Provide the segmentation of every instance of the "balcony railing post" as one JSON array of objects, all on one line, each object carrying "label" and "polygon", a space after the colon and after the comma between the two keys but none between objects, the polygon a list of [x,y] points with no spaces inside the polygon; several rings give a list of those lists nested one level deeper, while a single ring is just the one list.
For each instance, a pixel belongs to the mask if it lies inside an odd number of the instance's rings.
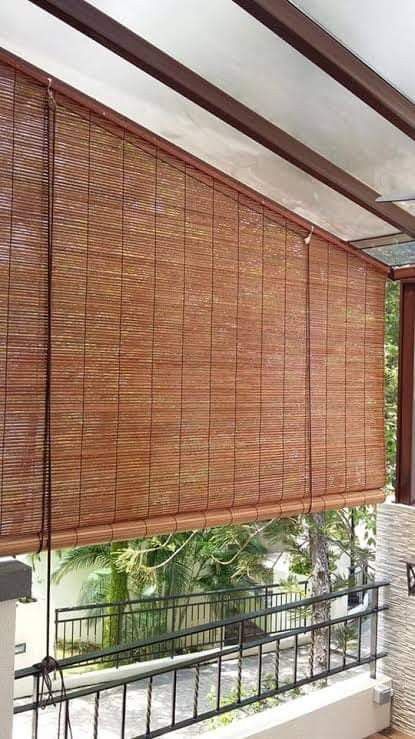
[{"label": "balcony railing post", "polygon": [[[122,604],[118,604],[117,621],[117,645],[121,644],[122,625],[123,609]],[[119,653],[117,655],[116,666],[118,669],[119,665],[120,655]]]},{"label": "balcony railing post", "polygon": [[39,708],[38,704],[39,700],[39,683],[40,677],[38,672],[33,679],[33,689],[32,698],[34,706],[32,713],[32,739],[38,739],[38,714]]},{"label": "balcony railing post", "polygon": [[370,656],[372,660],[370,664],[370,675],[375,680],[377,672],[377,663],[376,659],[377,651],[378,627],[378,611],[377,611],[379,604],[379,590],[376,586],[371,592],[371,608],[376,610],[370,617]]},{"label": "balcony railing post", "polygon": [[55,617],[54,632],[55,630],[54,637],[54,652],[55,658],[58,658],[58,652],[57,654],[58,646],[58,609],[55,609]]}]

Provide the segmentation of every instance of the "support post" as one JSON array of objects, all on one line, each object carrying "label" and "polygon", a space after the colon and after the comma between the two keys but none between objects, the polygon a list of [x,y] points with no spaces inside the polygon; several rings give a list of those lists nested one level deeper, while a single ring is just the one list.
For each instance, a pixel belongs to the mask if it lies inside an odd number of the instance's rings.
[{"label": "support post", "polygon": [[414,417],[415,405],[414,401],[415,343],[415,280],[401,283],[400,320],[399,384],[398,397],[397,461],[397,482],[396,499],[398,503],[409,505],[415,505],[415,432]]},{"label": "support post", "polygon": [[[376,611],[370,618],[370,655],[372,658],[376,657],[377,652],[378,632],[378,612]],[[377,609],[379,605],[379,593],[378,588],[374,588],[371,592],[371,609]],[[377,663],[375,659],[370,665],[370,674],[371,678],[376,679],[377,673]]]},{"label": "support post", "polygon": [[392,709],[392,727],[409,736],[415,735],[415,714],[414,710],[415,676],[414,644],[415,640],[415,596],[408,593],[407,563],[415,562],[415,507],[394,503],[385,503],[377,507],[376,580],[388,580],[390,584],[385,594],[388,609],[379,615],[379,648],[388,654],[380,664],[382,672],[392,679],[394,694]]},{"label": "support post", "polygon": [[0,560],[0,738],[5,739],[12,739],[13,725],[13,706],[14,672],[15,638],[16,606],[17,599],[23,597],[31,597],[31,568],[17,560]]}]

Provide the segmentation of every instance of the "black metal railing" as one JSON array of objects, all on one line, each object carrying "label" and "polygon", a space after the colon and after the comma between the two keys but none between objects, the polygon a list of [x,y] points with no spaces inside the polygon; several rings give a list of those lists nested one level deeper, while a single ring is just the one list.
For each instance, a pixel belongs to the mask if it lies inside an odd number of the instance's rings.
[{"label": "black metal railing", "polygon": [[[55,654],[59,659],[104,649],[109,643],[118,644],[150,639],[180,630],[186,631],[196,626],[230,618],[237,615],[297,602],[307,596],[307,581],[300,581],[291,590],[276,583],[270,585],[223,589],[198,593],[190,593],[161,597],[144,597],[132,600],[55,609]],[[183,654],[202,649],[220,646],[216,632],[207,631],[206,633],[190,633],[175,644],[176,651]],[[277,612],[274,619],[278,620],[278,630],[285,630],[302,625],[306,616],[298,609]],[[164,644],[155,641],[140,658],[147,659],[158,658],[166,654]],[[229,626],[225,635],[225,642],[232,643],[234,639],[233,627]],[[266,622],[258,622],[256,626],[257,634],[266,632]],[[102,656],[101,662],[110,661]]]},{"label": "black metal railing", "polygon": [[[350,566],[349,569],[348,588],[353,588],[359,585],[364,585],[374,578],[371,574],[368,563],[365,563],[358,566]],[[364,600],[364,590],[357,593],[350,593],[348,599],[349,608],[353,608],[362,604]]]},{"label": "black metal railing", "polygon": [[[16,680],[31,678],[34,686],[33,699],[15,706],[15,730],[19,739],[45,739],[56,734],[59,711],[61,706],[64,736],[68,738],[70,724],[74,734],[99,739],[105,726],[105,736],[140,739],[150,739],[247,706],[331,677],[347,670],[369,665],[372,677],[376,677],[376,662],[386,654],[378,650],[378,617],[388,606],[380,601],[380,592],[388,582],[374,582],[368,584],[232,617],[160,637],[164,644],[174,643],[193,632],[215,631],[220,633],[220,647],[196,655],[164,660],[153,670],[137,664],[125,674],[112,672],[106,682],[98,671],[96,684],[89,684],[85,687],[66,684],[66,694],[62,695],[58,680],[54,685],[54,705],[40,710],[41,675],[39,666],[16,671]],[[271,624],[276,614],[293,610],[311,613],[311,622],[283,631],[272,631]],[[337,603],[343,608],[351,591],[369,593],[368,603],[360,611],[341,615],[333,616],[333,605]],[[124,654],[132,650],[138,655],[149,646],[148,641],[105,649],[105,657],[122,661]],[[99,653],[63,659],[59,664],[64,676],[73,667],[95,662],[103,653]],[[251,623],[263,623],[265,619],[269,627],[264,635],[248,635],[246,626]],[[225,631],[231,624],[238,636],[235,644],[225,645]],[[316,663],[315,650],[317,642],[324,640],[323,661]],[[319,611],[325,602],[327,618],[314,623],[312,613]],[[167,651],[175,652],[170,646]]]}]

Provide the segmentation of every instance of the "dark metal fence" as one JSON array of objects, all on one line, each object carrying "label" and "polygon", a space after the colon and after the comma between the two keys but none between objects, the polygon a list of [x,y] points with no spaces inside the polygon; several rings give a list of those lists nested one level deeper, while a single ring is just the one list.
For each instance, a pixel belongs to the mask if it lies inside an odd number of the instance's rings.
[{"label": "dark metal fence", "polygon": [[[144,640],[181,630],[188,631],[191,627],[231,618],[237,615],[266,609],[297,602],[307,595],[307,581],[301,581],[290,590],[277,584],[217,590],[200,593],[190,593],[161,597],[144,597],[133,600],[55,609],[55,656],[65,658],[103,649],[110,643],[119,644]],[[299,609],[276,612],[273,624],[260,620],[250,627],[257,635],[267,633],[267,628],[271,626],[277,630],[285,630],[302,625],[308,616]],[[175,653],[187,653],[205,648],[220,646],[217,632],[210,630],[205,632],[191,633],[174,643]],[[148,646],[147,652],[141,654],[141,659],[157,658],[167,654],[164,643],[156,642]],[[234,627],[230,624],[225,633],[225,643],[235,643]],[[110,660],[103,657],[99,660],[103,662]]]},{"label": "dark metal fence", "polygon": [[[151,739],[266,699],[273,699],[286,692],[351,669],[369,665],[372,677],[376,677],[376,661],[386,655],[378,650],[378,616],[388,606],[380,602],[380,592],[388,583],[374,582],[368,584],[236,616],[163,636],[158,639],[173,653],[171,644],[185,637],[210,631],[221,634],[220,647],[197,655],[164,660],[154,669],[146,669],[145,665],[130,667],[127,674],[118,674],[116,679],[100,680],[85,687],[67,687],[66,695],[62,695],[57,681],[54,695],[55,705],[40,710],[41,679],[39,666],[16,671],[16,680],[32,677],[34,686],[33,699],[15,707],[15,725],[19,739],[45,739],[56,734],[59,710],[61,706],[65,739],[69,736],[70,724],[75,734],[100,739],[105,728],[105,736],[140,739]],[[65,676],[70,668],[96,662],[100,658],[123,659],[124,652],[134,650],[137,656],[158,640],[154,638],[148,641],[114,647],[101,652],[62,660],[60,666]],[[328,618],[323,621],[304,623],[283,631],[272,631],[276,614],[296,611],[313,613],[324,601],[327,605]],[[333,617],[333,603],[346,603],[351,592],[369,592],[368,602],[360,611]],[[324,638],[327,656],[324,662],[316,666],[313,654],[316,634]],[[225,632],[231,625],[237,634],[237,642],[229,647],[225,642]],[[264,624],[268,626],[260,636],[248,633],[250,624]]]},{"label": "dark metal fence", "polygon": [[[348,587],[353,588],[359,585],[364,585],[374,578],[371,575],[368,563],[366,563],[355,567],[350,567],[349,572]],[[353,608],[362,604],[364,600],[364,590],[363,592],[353,593],[353,592],[349,594],[348,601],[349,608]]]}]

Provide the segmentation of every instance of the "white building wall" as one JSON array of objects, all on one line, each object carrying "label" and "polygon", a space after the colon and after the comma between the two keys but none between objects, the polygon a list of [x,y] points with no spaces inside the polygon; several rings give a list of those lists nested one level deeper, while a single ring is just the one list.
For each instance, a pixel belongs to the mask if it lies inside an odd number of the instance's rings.
[{"label": "white building wall", "polygon": [[[16,656],[16,670],[28,666],[41,660],[45,655],[46,599],[46,554],[42,553],[39,557],[32,558],[27,556],[22,556],[18,558],[32,567],[33,578],[32,583],[32,596],[36,602],[26,603],[18,602],[16,616],[16,644],[26,644],[26,652]],[[68,574],[59,585],[52,584],[51,597],[51,608],[52,620],[50,632],[50,644],[54,644],[54,617],[56,608],[71,606],[78,604],[83,584],[92,570],[87,569]],[[52,571],[59,565],[59,555],[55,553],[52,556]]]},{"label": "white building wall", "polygon": [[14,659],[14,649],[13,638],[15,626],[16,606],[16,600],[9,600],[11,601],[0,602],[0,710],[0,735],[1,739],[8,739],[12,736],[13,708],[13,681]]}]

